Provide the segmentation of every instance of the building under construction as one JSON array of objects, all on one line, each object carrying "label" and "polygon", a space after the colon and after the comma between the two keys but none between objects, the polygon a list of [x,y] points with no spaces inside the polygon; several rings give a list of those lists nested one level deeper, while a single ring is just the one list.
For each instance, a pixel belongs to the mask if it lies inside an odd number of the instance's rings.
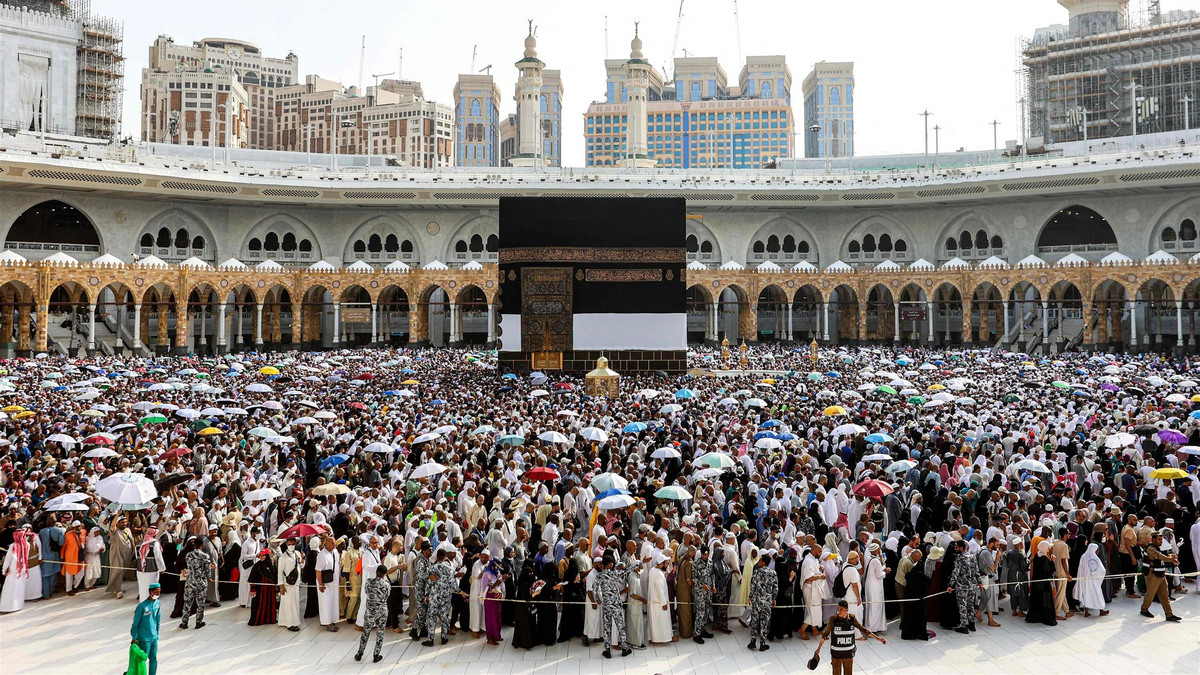
[{"label": "building under construction", "polygon": [[113,138],[119,130],[123,89],[124,64],[123,49],[123,24],[111,18],[92,15],[90,10],[91,0],[70,0],[76,19],[81,22],[82,34],[78,50],[77,73],[76,135],[95,138]]},{"label": "building under construction", "polygon": [[1200,127],[1200,14],[1194,11],[1160,12],[1157,0],[1148,0],[1131,9],[1128,0],[1057,0],[1069,10],[1070,24],[1046,27],[1020,43],[1018,90],[1024,136],[1029,146],[1148,133],[1177,131]]}]

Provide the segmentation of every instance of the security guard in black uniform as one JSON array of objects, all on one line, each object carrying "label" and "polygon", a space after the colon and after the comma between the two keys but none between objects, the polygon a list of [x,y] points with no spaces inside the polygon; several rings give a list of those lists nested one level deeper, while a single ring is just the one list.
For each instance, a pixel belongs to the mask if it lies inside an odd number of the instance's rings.
[{"label": "security guard in black uniform", "polygon": [[861,631],[866,637],[876,639],[882,644],[886,644],[886,640],[878,636],[864,627],[856,618],[848,612],[848,602],[842,599],[838,604],[837,613],[829,622],[822,634],[822,638],[813,656],[817,657],[826,641],[832,634],[831,649],[831,655],[832,671],[834,675],[853,675],[853,658],[856,651],[856,643],[855,630]]}]

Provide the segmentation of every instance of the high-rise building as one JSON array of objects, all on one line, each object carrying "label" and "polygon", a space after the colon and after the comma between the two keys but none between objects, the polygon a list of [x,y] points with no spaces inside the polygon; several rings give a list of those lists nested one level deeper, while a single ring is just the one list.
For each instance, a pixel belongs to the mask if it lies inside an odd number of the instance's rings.
[{"label": "high-rise building", "polygon": [[673,86],[664,84],[664,77],[641,56],[641,40],[635,37],[633,50],[638,56],[625,61],[610,59],[605,61],[607,76],[606,100],[592,103],[585,114],[586,167],[647,165],[663,168],[760,168],[775,159],[794,156],[793,119],[790,98],[791,74],[783,56],[750,56],[739,74],[739,85],[728,85],[726,73],[714,57],[675,58]]},{"label": "high-rise building", "polygon": [[490,74],[460,74],[453,90],[454,108],[454,128],[455,166],[466,167],[499,167],[499,156],[500,90]]},{"label": "high-rise building", "polygon": [[1041,28],[1021,45],[1019,104],[1024,113],[1022,136],[1030,146],[1149,133],[1180,131],[1200,127],[1200,70],[1195,63],[1200,57],[1200,13],[1182,9],[1160,14],[1157,1],[1149,4],[1150,13],[1140,14],[1129,11],[1128,0],[1057,0],[1069,12],[1069,24]]},{"label": "high-rise building", "polygon": [[91,15],[90,0],[0,0],[0,127],[7,130],[48,132],[112,140],[120,131],[124,69],[122,24],[110,18]]},{"label": "high-rise building", "polygon": [[[149,49],[149,64],[142,72],[142,138],[153,142],[198,145],[209,145],[209,126],[193,122],[192,117],[212,111],[213,93],[229,92],[229,98],[246,112],[240,117],[228,109],[217,112],[216,146],[224,146],[227,140],[235,147],[258,149],[275,149],[275,94],[280,88],[295,85],[298,77],[298,58],[291,52],[284,58],[265,57],[258,46],[245,41],[222,38],[206,38],[188,45],[177,44],[169,36],[159,36]],[[238,128],[227,130],[221,126],[223,117],[229,117]]]},{"label": "high-rise building", "polygon": [[854,156],[854,109],[853,105],[854,85],[853,62],[823,62],[815,63],[812,70],[803,82],[804,111],[805,157],[814,158]]},{"label": "high-rise building", "polygon": [[509,114],[501,121],[499,134],[500,140],[500,166],[505,167],[512,166],[510,159],[517,153],[517,147],[518,123],[516,114]]},{"label": "high-rise building", "polygon": [[419,83],[409,81],[385,80],[377,87],[371,85],[361,97],[354,87],[344,89],[340,83],[309,75],[303,84],[279,88],[275,93],[277,128],[276,149],[297,152],[328,153],[389,157],[395,165],[426,169],[453,166],[452,111],[448,106],[425,100]]}]

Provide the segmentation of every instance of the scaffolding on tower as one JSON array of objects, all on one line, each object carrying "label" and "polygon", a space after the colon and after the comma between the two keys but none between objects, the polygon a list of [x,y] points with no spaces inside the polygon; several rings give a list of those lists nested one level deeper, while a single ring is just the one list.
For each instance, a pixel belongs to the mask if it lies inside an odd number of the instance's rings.
[{"label": "scaffolding on tower", "polygon": [[123,45],[123,23],[108,17],[91,15],[91,0],[72,0],[71,4],[76,19],[81,22],[82,35],[77,50],[77,76],[76,134],[83,137],[114,139],[119,132],[123,89],[124,68]]}]

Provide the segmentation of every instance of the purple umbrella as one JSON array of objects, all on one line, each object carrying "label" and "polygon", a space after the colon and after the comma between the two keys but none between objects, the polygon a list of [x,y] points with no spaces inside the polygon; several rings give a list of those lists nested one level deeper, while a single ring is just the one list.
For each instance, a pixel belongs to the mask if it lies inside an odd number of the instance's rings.
[{"label": "purple umbrella", "polygon": [[1187,442],[1187,436],[1174,430],[1166,429],[1168,430],[1162,430],[1157,433],[1159,439],[1165,443],[1182,444]]},{"label": "purple umbrella", "polygon": [[1115,392],[1120,391],[1120,388],[1114,384],[1107,382],[1101,385],[1101,389],[1103,390]]}]

